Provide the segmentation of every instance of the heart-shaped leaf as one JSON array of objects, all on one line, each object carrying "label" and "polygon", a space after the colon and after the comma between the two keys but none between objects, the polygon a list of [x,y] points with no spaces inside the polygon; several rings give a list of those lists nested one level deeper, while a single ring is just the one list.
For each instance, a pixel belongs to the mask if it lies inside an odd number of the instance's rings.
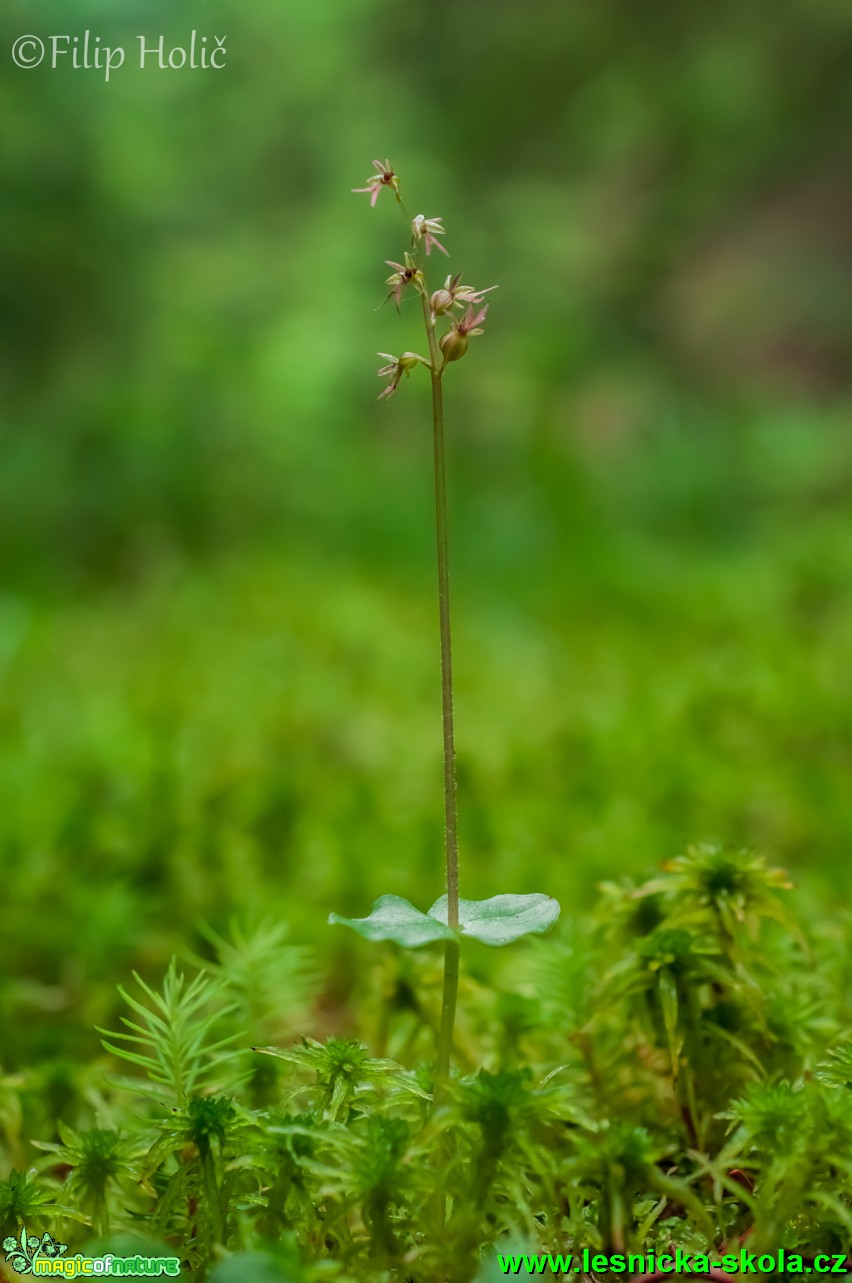
[{"label": "heart-shaped leaf", "polygon": [[455,933],[436,917],[424,914],[403,898],[393,895],[382,895],[374,904],[368,917],[360,919],[350,919],[334,913],[329,914],[329,923],[348,926],[364,938],[373,941],[392,941],[406,948],[416,948],[428,943],[455,938]]},{"label": "heart-shaped leaf", "polygon": [[[525,935],[545,933],[556,921],[561,913],[557,900],[543,893],[522,895],[504,894],[480,901],[459,899],[459,934],[473,937],[488,945],[496,947],[511,943]],[[455,938],[456,934],[447,925],[447,896],[440,897],[425,915],[404,898],[393,895],[384,895],[375,902],[368,918],[352,919],[333,913],[329,915],[328,923],[348,926],[366,939],[373,941],[392,941],[406,948],[417,948],[426,944]]]},{"label": "heart-shaped leaf", "polygon": [[[506,945],[526,935],[544,933],[556,922],[560,913],[559,901],[542,893],[527,894],[501,894],[483,901],[459,899],[459,927],[462,935],[471,936],[490,946]],[[439,898],[429,910],[429,916],[447,923],[447,895]]]}]

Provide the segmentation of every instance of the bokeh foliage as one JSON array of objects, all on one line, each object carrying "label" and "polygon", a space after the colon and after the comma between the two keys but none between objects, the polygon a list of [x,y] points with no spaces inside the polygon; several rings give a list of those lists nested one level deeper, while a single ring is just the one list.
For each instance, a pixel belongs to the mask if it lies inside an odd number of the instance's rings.
[{"label": "bokeh foliage", "polygon": [[445,217],[453,268],[481,286],[498,281],[487,337],[448,381],[464,895],[544,889],[582,910],[598,880],[642,869],[703,838],[762,848],[788,866],[820,912],[829,892],[848,889],[845,855],[852,837],[850,434],[850,138],[852,15],[844,0],[792,0],[780,10],[738,0],[684,7],[673,0],[409,5],[385,0],[171,5],[41,0],[3,8],[2,48],[23,32],[92,31],[133,51],[138,32],[184,44],[191,28],[228,35],[229,65],[221,73],[122,70],[106,85],[97,71],[0,69],[2,204],[0,496],[0,850],[3,872],[4,1061],[12,1068],[97,1047],[89,1026],[108,1022],[115,975],[160,975],[171,952],[194,943],[194,924],[271,908],[328,955],[324,1018],[333,1029],[351,1020],[353,944],[325,938],[328,907],[358,915],[384,890],[430,904],[441,888],[437,661],[427,394],[413,379],[388,406],[375,407],[375,351],[415,345],[416,317],[379,310],[385,259],[404,249],[393,212],[351,195],[375,154],[394,158],[417,210]]}]

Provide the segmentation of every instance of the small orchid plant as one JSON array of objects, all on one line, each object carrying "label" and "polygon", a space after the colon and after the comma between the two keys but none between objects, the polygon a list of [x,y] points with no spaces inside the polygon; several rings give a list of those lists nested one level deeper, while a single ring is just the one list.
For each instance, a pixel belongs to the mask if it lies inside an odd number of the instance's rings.
[{"label": "small orchid plant", "polygon": [[450,1066],[458,987],[461,936],[470,936],[490,946],[506,945],[528,934],[543,933],[553,925],[561,912],[556,900],[544,894],[500,894],[484,900],[460,899],[449,580],[448,529],[442,382],[446,367],[466,355],[470,338],[481,335],[489,305],[482,300],[496,285],[481,290],[461,283],[461,274],[447,277],[442,287],[430,292],[425,263],[433,248],[445,255],[443,219],[409,215],[402,198],[400,180],[389,160],[372,162],[375,170],[365,186],[352,191],[368,193],[373,208],[383,190],[392,191],[411,240],[402,261],[386,260],[393,272],[386,282],[398,311],[407,291],[420,298],[429,356],[407,351],[398,356],[380,352],[384,363],[378,374],[389,381],[378,399],[387,400],[415,367],[422,366],[430,372],[432,392],[443,734],[443,783],[445,824],[446,891],[425,914],[397,895],[381,895],[367,918],[351,919],[332,913],[328,921],[348,926],[368,940],[393,942],[407,949],[442,942],[445,950],[442,1008],[436,1071],[437,1085],[447,1077]]}]

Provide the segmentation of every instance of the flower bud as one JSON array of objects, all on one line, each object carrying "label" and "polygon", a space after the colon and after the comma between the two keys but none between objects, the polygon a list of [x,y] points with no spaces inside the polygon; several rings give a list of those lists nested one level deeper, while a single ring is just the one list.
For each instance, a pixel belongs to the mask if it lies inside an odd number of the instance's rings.
[{"label": "flower bud", "polygon": [[468,339],[466,335],[459,333],[457,329],[453,328],[440,338],[440,347],[443,354],[445,363],[449,363],[458,360],[466,353],[468,346]]},{"label": "flower bud", "polygon": [[443,288],[435,291],[432,295],[430,301],[431,312],[435,316],[448,312],[453,305],[454,297],[450,290]]}]

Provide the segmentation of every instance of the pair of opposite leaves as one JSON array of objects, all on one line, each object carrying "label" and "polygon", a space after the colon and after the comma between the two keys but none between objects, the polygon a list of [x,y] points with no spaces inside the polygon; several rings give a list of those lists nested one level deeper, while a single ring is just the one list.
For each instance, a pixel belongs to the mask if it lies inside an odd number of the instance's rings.
[{"label": "pair of opposite leaves", "polygon": [[561,908],[555,899],[542,893],[527,894],[501,894],[482,901],[459,899],[457,932],[447,925],[447,895],[441,896],[425,914],[402,897],[386,894],[376,900],[368,917],[355,920],[333,913],[329,917],[329,923],[345,925],[370,941],[390,941],[407,948],[417,948],[425,944],[456,939],[460,936],[470,936],[489,946],[503,946],[527,935],[545,933],[558,919]]}]

